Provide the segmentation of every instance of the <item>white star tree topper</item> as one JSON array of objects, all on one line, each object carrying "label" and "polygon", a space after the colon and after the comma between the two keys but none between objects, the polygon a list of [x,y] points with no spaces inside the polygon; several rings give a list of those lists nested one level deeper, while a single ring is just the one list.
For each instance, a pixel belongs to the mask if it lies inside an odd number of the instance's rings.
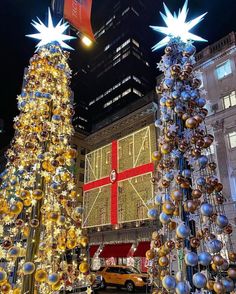
[{"label": "white star tree topper", "polygon": [[38,22],[37,22],[33,20],[32,25],[36,28],[39,33],[27,35],[25,36],[40,40],[40,42],[36,45],[37,51],[40,47],[55,41],[59,43],[62,48],[69,49],[73,50],[73,48],[66,44],[64,41],[75,39],[75,37],[63,34],[69,26],[68,22],[62,23],[62,18],[58,23],[55,27],[54,27],[50,11],[50,9],[48,9],[48,26],[45,26],[42,21],[38,18],[37,17]]},{"label": "white star tree topper", "polygon": [[152,50],[154,51],[168,44],[168,42],[172,39],[170,38],[175,38],[179,37],[183,42],[191,41],[189,40],[196,41],[202,41],[206,42],[208,41],[190,32],[191,29],[204,19],[204,16],[208,13],[205,13],[187,22],[186,21],[189,9],[187,8],[188,4],[188,0],[186,0],[182,9],[183,10],[179,10],[178,16],[174,11],[174,14],[171,13],[167,6],[163,3],[166,15],[164,15],[161,11],[160,14],[166,25],[166,27],[154,26],[149,26],[154,30],[163,34],[167,36],[164,38],[154,46],[153,46]]}]

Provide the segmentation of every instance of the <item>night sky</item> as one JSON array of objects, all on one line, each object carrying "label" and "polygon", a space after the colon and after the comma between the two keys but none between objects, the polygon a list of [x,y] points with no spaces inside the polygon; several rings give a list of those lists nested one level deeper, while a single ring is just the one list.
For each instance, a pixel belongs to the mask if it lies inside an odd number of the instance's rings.
[{"label": "night sky", "polygon": [[[43,20],[46,16],[47,8],[50,4],[51,0],[1,0],[0,17],[1,27],[0,25],[1,41],[0,51],[1,61],[1,77],[0,81],[1,97],[0,118],[3,118],[5,123],[5,133],[0,135],[0,147],[6,146],[13,135],[12,122],[14,116],[18,113],[16,105],[16,96],[20,93],[23,76],[24,67],[28,66],[29,60],[34,52],[35,41],[25,37],[25,34],[35,33],[34,29],[30,24],[31,20],[37,16]],[[227,34],[232,31],[236,31],[236,19],[235,15],[236,9],[236,0],[189,0],[189,9],[190,7],[189,17],[195,17],[207,11],[209,13],[193,32],[208,40],[210,44],[216,41]],[[96,12],[103,4],[108,11],[114,0],[93,0],[92,19],[93,27],[98,28],[103,22],[103,18],[96,18]],[[151,8],[153,6],[157,9],[155,17],[153,15],[153,9],[150,10],[150,25],[164,25],[158,11],[163,10],[162,1],[156,0],[144,0],[144,2],[149,4]],[[183,5],[184,0],[166,0],[165,2],[171,11],[176,10]],[[80,46],[78,41],[74,41],[71,44],[79,53],[75,55],[88,58],[88,53],[82,52],[85,50]],[[157,42],[162,36],[157,33],[153,32],[153,40]],[[206,46],[208,44],[199,43],[195,43],[198,50]],[[73,68],[81,64],[73,59]],[[162,52],[156,53],[157,61]],[[99,47],[99,42],[95,45]],[[89,54],[93,54],[91,49]]]}]

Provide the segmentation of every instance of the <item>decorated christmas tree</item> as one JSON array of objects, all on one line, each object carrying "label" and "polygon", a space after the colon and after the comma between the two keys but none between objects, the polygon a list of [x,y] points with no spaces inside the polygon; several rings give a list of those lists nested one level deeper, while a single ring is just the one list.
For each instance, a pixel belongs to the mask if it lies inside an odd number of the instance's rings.
[{"label": "decorated christmas tree", "polygon": [[20,114],[14,120],[15,135],[9,149],[6,154],[8,161],[5,171],[1,175],[0,207],[1,235],[0,256],[1,260],[0,269],[0,293],[40,293],[45,294],[60,290],[72,290],[80,281],[85,280],[90,283],[94,277],[89,274],[89,267],[86,260],[86,249],[88,241],[81,228],[81,216],[82,210],[77,201],[76,184],[72,171],[77,153],[75,149],[70,147],[70,140],[73,133],[72,119],[73,111],[70,86],[71,71],[67,63],[69,54],[61,48],[71,49],[64,41],[73,37],[62,34],[69,26],[61,21],[54,27],[49,10],[47,27],[39,20],[32,24],[39,32],[29,36],[40,40],[35,54],[30,60],[29,66],[25,74],[22,92],[17,98]]},{"label": "decorated christmas tree", "polygon": [[178,14],[172,14],[164,4],[165,14],[161,15],[167,27],[151,27],[156,31],[165,34],[165,38],[155,45],[153,49],[156,50],[166,45],[165,53],[157,67],[165,74],[161,83],[156,89],[160,97],[160,119],[156,120],[155,124],[160,130],[158,145],[158,150],[154,152],[153,157],[157,166],[157,183],[155,201],[155,207],[148,212],[151,219],[159,216],[161,228],[152,234],[151,249],[146,254],[149,264],[149,273],[154,293],[175,293],[179,294],[196,293],[229,293],[235,289],[236,270],[235,266],[236,256],[230,237],[233,228],[224,212],[224,204],[223,187],[216,175],[217,166],[209,151],[214,141],[214,136],[208,132],[204,121],[208,113],[206,106],[206,93],[201,86],[200,73],[194,71],[194,56],[196,49],[191,41],[206,41],[188,31],[203,19],[204,14],[190,21],[186,21],[188,11],[186,2]]}]

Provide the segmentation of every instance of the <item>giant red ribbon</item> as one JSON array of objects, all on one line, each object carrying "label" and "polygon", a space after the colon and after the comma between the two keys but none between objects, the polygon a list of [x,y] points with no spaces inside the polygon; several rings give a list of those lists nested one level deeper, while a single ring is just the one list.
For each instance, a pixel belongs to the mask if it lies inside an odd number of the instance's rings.
[{"label": "giant red ribbon", "polygon": [[144,164],[134,168],[128,169],[119,173],[117,172],[118,166],[118,150],[117,141],[113,141],[112,143],[111,164],[112,171],[110,176],[91,182],[84,184],[83,189],[84,192],[110,184],[111,184],[111,224],[113,225],[118,224],[118,182],[122,180],[124,180],[141,175],[152,172],[154,171],[154,167],[153,163]]}]

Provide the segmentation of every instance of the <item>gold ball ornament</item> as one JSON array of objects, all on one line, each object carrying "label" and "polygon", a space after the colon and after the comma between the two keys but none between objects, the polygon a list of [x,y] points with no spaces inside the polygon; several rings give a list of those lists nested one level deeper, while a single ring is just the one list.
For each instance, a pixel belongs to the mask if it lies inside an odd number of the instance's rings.
[{"label": "gold ball ornament", "polygon": [[161,156],[162,156],[160,152],[158,151],[154,151],[152,154],[152,160],[155,161],[160,161],[161,160]]},{"label": "gold ball ornament", "polygon": [[36,281],[41,283],[46,281],[47,279],[47,272],[43,269],[38,269],[37,271],[36,269],[35,278]]},{"label": "gold ball ornament", "polygon": [[168,265],[169,264],[169,260],[167,256],[163,256],[159,258],[158,262],[161,267],[164,267]]},{"label": "gold ball ornament", "polygon": [[24,206],[29,207],[32,203],[30,198],[28,198],[23,201],[24,205]]},{"label": "gold ball ornament", "polygon": [[88,244],[88,237],[84,236],[83,236],[81,238],[80,236],[79,243],[80,243],[82,247],[86,247]]},{"label": "gold ball ornament", "polygon": [[27,226],[26,225],[23,229],[23,235],[26,237],[28,237],[29,233],[29,227]]},{"label": "gold ball ornament", "polygon": [[39,200],[43,198],[44,194],[42,190],[38,189],[34,190],[32,192],[32,198],[36,200]]},{"label": "gold ball ornament", "polygon": [[21,292],[20,288],[17,288],[13,289],[13,294],[20,294]]},{"label": "gold ball ornament", "polygon": [[154,250],[151,249],[147,251],[145,255],[147,259],[148,260],[152,260],[155,256],[156,255]]},{"label": "gold ball ornament", "polygon": [[16,202],[16,203],[11,205],[10,208],[10,212],[14,214],[15,215],[16,215],[20,214],[23,208],[23,203],[19,201],[20,202]]},{"label": "gold ball ornament", "polygon": [[170,144],[166,143],[164,143],[161,147],[161,153],[165,155],[170,153],[171,152],[171,148]]},{"label": "gold ball ornament", "polygon": [[1,293],[10,293],[11,289],[12,289],[10,283],[6,282],[8,283],[5,283],[1,286],[0,291],[1,289]]},{"label": "gold ball ornament", "polygon": [[206,286],[207,289],[211,291],[213,290],[214,285],[215,281],[213,280],[208,280]]},{"label": "gold ball ornament", "polygon": [[71,250],[72,249],[73,249],[77,246],[77,242],[75,240],[71,239],[69,239],[68,241],[67,239],[66,246],[67,248]]},{"label": "gold ball ornament", "polygon": [[169,202],[164,202],[162,206],[162,211],[168,215],[172,215],[175,209],[175,208],[174,204],[168,201]]},{"label": "gold ball ornament", "polygon": [[23,200],[24,200],[30,197],[30,192],[27,190],[22,190],[20,193],[19,197]]},{"label": "gold ball ornament", "polygon": [[57,291],[60,290],[60,289],[62,285],[61,281],[57,282],[57,283],[52,285],[52,289],[53,291]]},{"label": "gold ball ornament", "polygon": [[89,266],[87,262],[82,262],[79,266],[79,271],[82,273],[87,273],[89,270]]}]

